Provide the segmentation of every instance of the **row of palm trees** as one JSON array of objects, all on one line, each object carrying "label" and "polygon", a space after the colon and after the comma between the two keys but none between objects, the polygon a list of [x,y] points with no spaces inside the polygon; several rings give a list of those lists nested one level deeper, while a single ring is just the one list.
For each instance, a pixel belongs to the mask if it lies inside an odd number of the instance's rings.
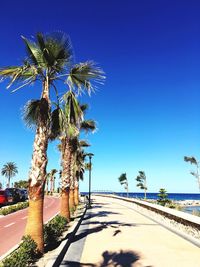
[{"label": "row of palm trees", "polygon": [[[136,186],[143,190],[144,190],[144,199],[146,199],[147,185],[147,181],[146,176],[144,171],[139,171],[139,173],[135,179],[137,181],[137,185]],[[118,178],[119,181],[121,185],[123,185],[127,193],[127,198],[129,195],[128,191],[129,191],[128,183],[128,179],[126,173],[122,173]]]},{"label": "row of palm trees", "polygon": [[[78,98],[83,90],[89,94],[95,89],[95,85],[102,83],[105,77],[103,71],[91,61],[87,61],[83,63],[74,64],[73,59],[72,46],[69,37],[65,34],[57,31],[56,33],[48,34],[37,33],[35,39],[28,39],[22,36],[27,52],[27,56],[24,60],[21,66],[12,66],[0,68],[0,78],[3,80],[8,78],[9,82],[7,88],[16,85],[14,92],[23,87],[36,83],[41,83],[41,98],[31,100],[25,105],[24,112],[24,119],[28,127],[35,128],[35,134],[30,172],[29,173],[29,207],[27,223],[25,231],[25,235],[30,235],[37,244],[38,249],[42,254],[44,250],[43,225],[43,213],[44,191],[47,174],[46,170],[48,161],[47,155],[47,151],[49,140],[60,139],[61,163],[62,168],[61,175],[62,184],[61,187],[61,209],[60,214],[70,221],[69,199],[75,202],[72,193],[77,194],[78,190],[78,180],[83,176],[83,163],[85,155],[83,149],[87,144],[80,141],[80,136],[81,130],[85,128],[93,130],[95,127],[94,122],[84,120],[85,111],[88,106],[79,104]],[[65,90],[64,95],[60,96],[59,92]]]}]

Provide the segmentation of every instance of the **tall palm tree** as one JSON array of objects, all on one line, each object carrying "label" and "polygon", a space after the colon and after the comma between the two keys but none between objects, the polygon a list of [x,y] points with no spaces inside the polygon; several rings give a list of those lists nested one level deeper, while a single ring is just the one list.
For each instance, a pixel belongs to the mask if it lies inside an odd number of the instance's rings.
[{"label": "tall palm tree", "polygon": [[72,65],[72,52],[70,40],[66,35],[60,33],[43,35],[41,32],[36,35],[36,40],[29,40],[24,37],[22,37],[26,45],[28,56],[21,66],[14,66],[2,68],[0,70],[0,78],[11,78],[8,87],[14,84],[18,85],[14,91],[38,81],[40,81],[42,85],[41,96],[40,100],[33,100],[29,101],[25,108],[25,120],[28,126],[35,125],[36,131],[33,148],[32,165],[29,174],[29,211],[25,234],[31,236],[37,244],[38,249],[42,254],[44,249],[43,228],[43,212],[44,188],[46,176],[47,156],[47,152],[49,133],[51,104],[50,93],[50,88],[54,88],[56,95],[58,94],[55,82],[64,79],[63,83],[66,83],[71,90],[76,90],[79,92],[84,88],[90,93],[94,88],[89,81],[90,78],[99,82],[101,78],[103,78],[101,70],[95,66],[93,62],[88,62]]},{"label": "tall palm tree", "polygon": [[125,190],[126,188],[127,194],[127,198],[128,196],[128,180],[126,174],[127,173],[122,173],[118,179],[121,185],[124,185]]},{"label": "tall palm tree", "polygon": [[49,189],[49,183],[50,177],[50,173],[47,173],[46,178],[46,185],[45,188],[46,186],[45,192],[46,190],[46,195],[48,195]]},{"label": "tall palm tree", "polygon": [[144,171],[139,171],[139,175],[136,177],[136,181],[139,183],[137,183],[137,187],[138,187],[143,190],[144,190],[144,199],[146,199],[147,183],[147,181],[146,176]]},{"label": "tall palm tree", "polygon": [[52,169],[50,172],[50,194],[52,195],[54,191],[54,185],[55,175],[57,172],[57,170],[56,169]]},{"label": "tall palm tree", "polygon": [[192,157],[185,156],[184,159],[184,161],[189,162],[192,164],[194,164],[196,167],[196,171],[192,172],[194,171],[190,172],[191,176],[192,174],[197,180],[198,185],[199,189],[200,192],[200,173],[199,169],[200,167],[200,163],[196,158],[192,156]]},{"label": "tall palm tree", "polygon": [[83,180],[83,176],[85,169],[85,163],[86,153],[85,153],[83,148],[91,146],[84,140],[80,140],[79,139],[77,148],[74,154],[75,159],[74,164],[74,201],[75,207],[77,207],[79,203],[79,180]]},{"label": "tall palm tree", "polygon": [[1,169],[1,174],[7,178],[8,179],[7,183],[7,187],[10,187],[10,179],[15,176],[18,172],[18,167],[17,169],[16,163],[12,162],[7,162],[9,163],[4,164],[2,170]]},{"label": "tall palm tree", "polygon": [[54,181],[55,175],[57,172],[57,170],[56,169],[52,169],[48,174],[47,172],[46,179],[46,194],[48,194],[49,188],[49,181],[50,183],[50,193],[51,195],[54,191]]},{"label": "tall palm tree", "polygon": [[57,107],[52,113],[51,135],[50,137],[53,141],[55,138],[59,138],[61,142],[60,144],[61,158],[62,171],[61,194],[61,205],[60,212],[61,216],[65,217],[69,221],[70,219],[69,199],[70,189],[70,185],[72,182],[72,172],[71,168],[72,168],[73,143],[75,138],[78,134],[78,130],[76,125],[80,124],[83,116],[83,113],[80,107],[76,97],[74,93],[70,89],[64,97],[64,102],[62,107]]},{"label": "tall palm tree", "polygon": [[78,139],[81,129],[92,129],[95,127],[95,123],[92,121],[84,121],[84,111],[87,105],[80,105],[75,95],[71,90],[65,96],[65,101],[62,109],[59,107],[53,111],[52,116],[52,139],[59,137],[61,141],[60,150],[61,150],[62,172],[62,177],[61,210],[60,212],[69,222],[70,218],[70,208],[73,209],[75,208],[74,193],[75,184],[74,180],[75,174],[74,168],[75,164],[75,155],[77,150],[78,144]]},{"label": "tall palm tree", "polygon": [[[82,149],[91,146],[86,141],[77,139],[77,144],[73,152],[74,158],[74,168],[73,166],[74,172],[74,176],[73,174],[74,181],[72,189],[73,190],[74,202],[75,207],[78,205],[79,201],[79,179],[82,179],[83,177],[84,168],[85,166],[84,161],[87,155],[88,154],[84,153],[84,150]],[[96,129],[96,123],[95,121],[90,119],[91,120],[83,120],[80,125],[78,129],[79,130],[79,134],[84,131],[85,133],[94,132]],[[88,109],[87,105],[81,105],[81,109],[85,116],[85,111]]]}]

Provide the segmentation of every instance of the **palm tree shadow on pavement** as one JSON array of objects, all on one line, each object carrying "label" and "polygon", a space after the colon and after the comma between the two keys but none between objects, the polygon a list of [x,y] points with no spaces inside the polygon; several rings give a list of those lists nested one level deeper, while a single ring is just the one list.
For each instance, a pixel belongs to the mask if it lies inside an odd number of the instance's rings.
[{"label": "palm tree shadow on pavement", "polygon": [[110,215],[119,215],[121,214],[117,212],[107,211],[99,211],[101,212],[86,214],[88,215],[84,217],[83,220],[83,221],[96,217],[106,217]]},{"label": "palm tree shadow on pavement", "polygon": [[[67,261],[63,262],[61,266],[74,267],[109,267],[134,267],[136,262],[141,259],[140,258],[140,257],[136,252],[132,251],[126,251],[120,250],[120,252],[107,251],[107,250],[102,253],[103,260],[99,263],[94,264],[92,263],[82,263],[71,261]],[[142,266],[145,267],[153,267],[151,266]]]},{"label": "palm tree shadow on pavement", "polygon": [[[118,221],[101,222],[97,221],[94,221],[86,224],[95,225],[97,224],[97,226],[93,228],[87,229],[79,234],[75,235],[72,242],[75,242],[91,234],[99,232],[106,228],[111,227],[117,229],[117,228],[125,226],[131,227],[132,226],[137,226],[134,224],[130,224],[122,223]],[[115,236],[116,234],[116,229],[112,235]],[[120,230],[119,230],[120,232],[122,231]]]}]

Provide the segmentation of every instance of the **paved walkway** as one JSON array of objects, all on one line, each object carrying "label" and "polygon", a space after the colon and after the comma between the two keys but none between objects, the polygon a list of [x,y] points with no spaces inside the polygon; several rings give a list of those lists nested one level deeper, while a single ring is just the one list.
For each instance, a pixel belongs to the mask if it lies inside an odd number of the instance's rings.
[{"label": "paved walkway", "polygon": [[134,211],[131,203],[125,202],[120,200],[95,196],[93,199],[93,208],[88,210],[75,237],[74,241],[69,248],[60,266],[77,267],[104,267],[108,266],[127,267],[200,267],[200,249],[194,245],[156,223]]}]

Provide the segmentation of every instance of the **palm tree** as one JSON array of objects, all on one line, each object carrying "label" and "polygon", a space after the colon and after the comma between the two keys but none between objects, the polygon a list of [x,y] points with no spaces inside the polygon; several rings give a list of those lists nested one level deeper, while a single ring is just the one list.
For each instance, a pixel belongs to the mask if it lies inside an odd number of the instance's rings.
[{"label": "palm tree", "polygon": [[83,176],[85,169],[85,159],[87,155],[84,151],[83,148],[91,146],[87,143],[87,142],[83,140],[79,140],[78,142],[78,146],[75,152],[74,173],[74,201],[75,207],[77,207],[79,203],[79,180],[83,180]]},{"label": "palm tree", "polygon": [[144,190],[144,199],[146,199],[146,193],[147,189],[146,176],[144,171],[139,171],[139,174],[136,178],[137,183],[138,181],[137,187],[141,188],[140,189]]},{"label": "palm tree", "polygon": [[74,140],[78,134],[78,130],[76,126],[81,123],[83,115],[82,111],[74,93],[70,89],[64,97],[65,101],[62,108],[58,106],[52,113],[51,135],[51,139],[59,138],[61,142],[60,145],[61,156],[62,174],[61,197],[61,207],[60,214],[64,217],[69,221],[70,219],[69,201],[70,187],[73,179],[72,174],[72,170],[73,144]]},{"label": "palm tree", "polygon": [[54,185],[55,175],[57,172],[57,170],[56,169],[52,169],[49,174],[50,174],[50,194],[52,195],[54,191]]},{"label": "palm tree", "polygon": [[1,174],[7,178],[8,178],[7,185],[7,187],[10,187],[10,179],[15,176],[18,172],[18,167],[17,169],[16,163],[12,162],[7,162],[9,163],[4,164],[2,170],[1,169]]},{"label": "palm tree", "polygon": [[69,38],[64,34],[59,33],[43,35],[41,32],[36,35],[36,40],[29,40],[23,37],[27,50],[28,56],[21,66],[14,66],[2,68],[0,70],[0,76],[2,79],[6,78],[10,78],[9,88],[14,83],[18,85],[14,91],[38,81],[40,81],[42,85],[42,91],[40,100],[32,100],[28,102],[25,108],[24,117],[27,125],[31,127],[34,125],[36,129],[35,139],[33,147],[32,164],[29,174],[29,210],[27,223],[25,233],[25,235],[30,235],[37,244],[38,249],[42,254],[44,249],[43,228],[43,212],[44,190],[46,177],[47,155],[48,141],[49,137],[50,115],[51,108],[50,89],[54,89],[57,97],[58,92],[56,87],[55,82],[64,79],[63,83],[66,83],[71,90],[76,90],[79,92],[84,88],[90,93],[94,88],[89,81],[89,78],[98,82],[103,78],[101,70],[95,66],[93,62],[88,62],[72,65],[72,53],[71,44]]},{"label": "palm tree", "polygon": [[48,195],[49,191],[49,183],[50,177],[50,173],[47,173],[46,178],[46,185],[45,188],[46,186],[45,192],[46,190],[46,195]]},{"label": "palm tree", "polygon": [[189,162],[192,164],[196,165],[196,172],[190,172],[197,180],[199,188],[200,191],[200,179],[199,166],[200,162],[198,162],[198,161],[195,157],[191,157],[185,156],[184,159],[184,161]]},{"label": "palm tree", "polygon": [[94,130],[96,127],[94,121],[90,120],[84,121],[84,113],[86,109],[86,105],[80,105],[76,97],[73,92],[69,91],[65,97],[65,102],[62,109],[60,107],[53,111],[52,116],[52,133],[51,138],[54,139],[59,137],[61,141],[60,148],[61,153],[62,169],[62,181],[61,214],[63,216],[69,221],[70,219],[70,209],[75,209],[75,199],[74,195],[75,186],[78,190],[77,181],[75,182],[76,175],[75,174],[76,157],[76,153],[80,145],[82,146],[86,146],[86,143],[83,144],[83,142],[79,144],[78,138],[81,130],[90,131]]},{"label": "palm tree", "polygon": [[126,174],[127,173],[122,173],[118,179],[121,185],[124,185],[125,190],[126,188],[127,194],[127,198],[128,196],[128,180]]}]

